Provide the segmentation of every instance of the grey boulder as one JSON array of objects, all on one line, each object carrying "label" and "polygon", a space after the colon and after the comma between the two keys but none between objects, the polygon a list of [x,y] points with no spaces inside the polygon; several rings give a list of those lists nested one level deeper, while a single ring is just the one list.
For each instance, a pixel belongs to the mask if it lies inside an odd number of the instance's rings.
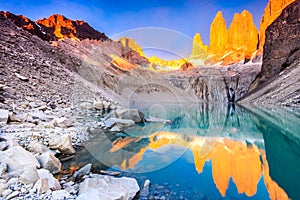
[{"label": "grey boulder", "polygon": [[48,170],[53,174],[56,174],[60,172],[61,171],[61,167],[62,165],[59,159],[57,159],[54,155],[49,152],[45,152],[47,153],[44,153],[39,156],[37,156],[37,160],[38,160],[42,168],[44,168]]}]

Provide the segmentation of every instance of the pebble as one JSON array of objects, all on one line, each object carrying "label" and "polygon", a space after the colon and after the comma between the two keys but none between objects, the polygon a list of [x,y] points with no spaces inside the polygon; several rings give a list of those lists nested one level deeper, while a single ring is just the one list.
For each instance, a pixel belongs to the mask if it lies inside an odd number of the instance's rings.
[{"label": "pebble", "polygon": [[11,199],[19,195],[19,191],[15,191],[13,192],[6,197],[6,199]]},{"label": "pebble", "polygon": [[12,190],[11,189],[7,189],[2,192],[2,196],[6,196],[5,197],[12,193]]}]

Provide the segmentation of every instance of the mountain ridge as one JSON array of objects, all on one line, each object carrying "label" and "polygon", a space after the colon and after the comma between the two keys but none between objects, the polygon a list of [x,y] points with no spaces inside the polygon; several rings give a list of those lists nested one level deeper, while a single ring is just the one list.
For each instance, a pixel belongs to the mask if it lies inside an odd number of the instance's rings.
[{"label": "mountain ridge", "polygon": [[[193,39],[193,44],[190,56],[179,60],[171,60],[167,61],[157,57],[147,58],[154,66],[154,70],[159,68],[171,70],[176,70],[181,69],[180,65],[193,65],[193,67],[207,65],[218,65],[223,66],[238,63],[245,63],[251,60],[257,62],[262,54],[266,27],[272,23],[284,8],[295,0],[270,0],[266,6],[264,14],[261,19],[260,28],[258,29],[254,26],[252,15],[249,11],[245,10],[240,13],[235,13],[228,29],[222,11],[218,11],[211,24],[210,29],[210,41],[208,46],[202,42],[200,33],[196,33]],[[87,39],[104,41],[109,39],[105,34],[94,29],[87,23],[82,20],[71,20],[62,15],[54,14],[47,18],[40,19],[35,22],[22,15],[17,15],[7,12],[0,11],[0,14],[12,20],[14,23],[33,34],[47,41],[55,41],[70,38],[74,40],[82,40]],[[125,46],[136,52],[142,57],[146,57],[142,48],[132,39],[120,38],[120,42]],[[183,63],[183,59],[187,61]]]},{"label": "mountain ridge", "polygon": [[62,39],[70,38],[82,40],[84,39],[99,40],[103,41],[109,39],[105,34],[98,31],[93,28],[87,23],[82,20],[71,20],[62,15],[58,14],[51,15],[49,18],[44,18],[39,20],[33,21],[26,17],[22,15],[16,15],[12,13],[8,12],[0,11],[0,15],[1,15],[15,23],[18,26],[43,39],[47,41],[56,41]]}]

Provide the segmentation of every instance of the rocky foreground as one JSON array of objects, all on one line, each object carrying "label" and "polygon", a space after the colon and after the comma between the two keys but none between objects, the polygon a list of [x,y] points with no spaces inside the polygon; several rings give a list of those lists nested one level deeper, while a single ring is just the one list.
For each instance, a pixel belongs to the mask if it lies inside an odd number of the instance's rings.
[{"label": "rocky foreground", "polygon": [[[64,59],[69,57],[56,49],[48,43],[18,27],[4,17],[0,16],[0,53],[1,57],[0,65],[0,194],[2,199],[88,199],[92,197],[99,199],[132,199],[140,189],[135,179],[124,177],[120,178],[92,173],[90,164],[80,169],[72,168],[63,170],[61,162],[56,156],[60,155],[71,156],[76,153],[76,148],[80,147],[88,138],[89,130],[99,126],[110,131],[121,131],[124,127],[133,125],[144,117],[136,110],[129,110],[109,101],[101,95],[97,89],[76,74],[68,70]],[[92,120],[86,121],[88,117],[92,118],[101,117],[101,121]],[[71,59],[72,64],[76,63],[77,59]]]}]

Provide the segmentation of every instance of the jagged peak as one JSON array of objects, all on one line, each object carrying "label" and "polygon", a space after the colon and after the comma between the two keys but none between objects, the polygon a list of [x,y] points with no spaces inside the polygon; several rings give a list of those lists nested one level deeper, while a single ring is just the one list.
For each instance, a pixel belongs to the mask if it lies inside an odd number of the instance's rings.
[{"label": "jagged peak", "polygon": [[0,15],[1,13],[4,17],[9,18],[11,18],[8,16],[15,16],[21,18],[26,22],[28,22],[32,21],[25,16],[21,15],[16,14],[18,15],[12,13],[8,11],[0,11]]},{"label": "jagged peak", "polygon": [[224,18],[223,17],[223,12],[220,10],[219,10],[216,15],[215,18],[220,17]]},{"label": "jagged peak", "polygon": [[41,23],[43,22],[47,22],[47,20],[49,24],[50,23],[55,24],[63,22],[74,23],[78,25],[82,25],[87,24],[84,20],[73,20],[68,18],[61,14],[54,14],[52,15],[47,18],[44,18],[36,21]]},{"label": "jagged peak", "polygon": [[142,47],[134,40],[134,38],[123,37],[118,40],[122,43],[123,46],[128,47],[137,52],[142,56],[145,57],[145,53],[144,55]]},{"label": "jagged peak", "polygon": [[203,43],[200,33],[196,33],[194,37],[194,41],[196,41],[200,44],[203,45]]},{"label": "jagged peak", "polygon": [[241,15],[245,16],[250,15],[251,15],[252,18],[252,14],[247,10],[243,10],[241,13]]},{"label": "jagged peak", "polygon": [[261,55],[263,51],[263,46],[265,42],[265,32],[267,28],[281,13],[283,9],[296,0],[269,0],[267,5],[265,8],[264,13],[261,19],[260,26],[260,32],[259,49],[257,53],[257,55]]}]

